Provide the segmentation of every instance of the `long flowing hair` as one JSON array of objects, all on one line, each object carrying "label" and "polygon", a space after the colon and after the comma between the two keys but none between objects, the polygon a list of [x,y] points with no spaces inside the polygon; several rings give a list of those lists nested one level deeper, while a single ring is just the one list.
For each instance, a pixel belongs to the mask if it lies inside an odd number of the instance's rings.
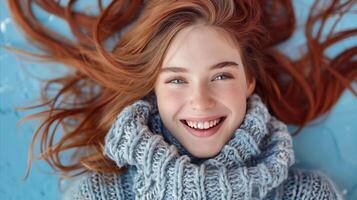
[{"label": "long flowing hair", "polygon": [[[39,54],[17,50],[16,51],[47,61],[60,63],[72,69],[70,73],[44,83],[41,95],[43,101],[38,105],[29,108],[41,107],[45,110],[29,116],[25,119],[41,118],[42,122],[34,134],[29,153],[28,173],[33,159],[33,149],[36,141],[40,140],[40,154],[38,158],[46,161],[54,169],[65,175],[75,176],[88,171],[105,172],[122,172],[126,168],[119,168],[110,160],[103,155],[104,138],[117,114],[126,106],[150,93],[153,89],[164,56],[172,40],[179,31],[188,26],[199,23],[221,28],[229,33],[239,46],[247,76],[256,79],[256,91],[266,103],[270,111],[282,121],[302,127],[312,120],[328,112],[338,100],[342,92],[347,88],[357,95],[351,85],[357,78],[356,56],[357,46],[346,49],[334,57],[326,57],[326,49],[342,40],[357,35],[357,28],[338,32],[332,31],[326,37],[321,34],[328,17],[347,13],[353,4],[353,0],[348,0],[341,3],[337,0],[333,0],[323,7],[316,1],[310,12],[305,29],[307,50],[298,60],[291,60],[273,47],[290,38],[295,29],[295,16],[291,1],[285,0],[209,0],[152,0],[143,2],[139,0],[122,0],[112,1],[106,6],[102,6],[102,1],[98,0],[99,15],[89,15],[74,8],[76,1],[71,0],[64,6],[55,1],[39,0],[7,0],[13,18],[22,29],[29,40],[40,48],[43,53]],[[46,27],[34,14],[33,8],[35,4],[49,13],[63,19],[69,26],[75,40],[70,39]],[[66,152],[72,152],[71,162],[65,162],[62,155]],[[59,88],[53,96],[53,86]],[[316,24],[320,25],[316,31]],[[316,12],[317,7],[321,8]]]}]

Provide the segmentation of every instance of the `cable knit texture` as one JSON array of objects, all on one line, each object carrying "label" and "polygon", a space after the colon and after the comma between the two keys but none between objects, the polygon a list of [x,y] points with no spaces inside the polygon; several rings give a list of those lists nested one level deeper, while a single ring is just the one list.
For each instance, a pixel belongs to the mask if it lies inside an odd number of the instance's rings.
[{"label": "cable knit texture", "polygon": [[151,95],[127,107],[119,114],[105,138],[105,155],[112,159],[119,167],[128,166],[128,171],[122,175],[112,174],[94,173],[83,177],[71,186],[64,197],[68,199],[121,199],[125,200],[138,199],[150,200],[161,199],[169,200],[184,199],[214,200],[221,199],[227,200],[234,199],[329,199],[342,199],[335,186],[326,176],[319,172],[294,169],[290,168],[294,161],[294,156],[291,137],[285,124],[279,121],[270,114],[258,95],[254,94],[248,100],[248,109],[241,125],[233,134],[231,138],[222,149],[218,155],[208,159],[200,159],[194,157],[182,147],[180,143],[176,140],[162,124],[157,108],[155,96]]}]

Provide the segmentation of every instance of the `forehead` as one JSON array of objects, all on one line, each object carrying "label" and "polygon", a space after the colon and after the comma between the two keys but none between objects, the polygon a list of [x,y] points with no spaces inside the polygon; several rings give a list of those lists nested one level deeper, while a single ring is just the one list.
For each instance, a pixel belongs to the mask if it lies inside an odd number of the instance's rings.
[{"label": "forehead", "polygon": [[163,67],[167,67],[170,65],[180,66],[183,65],[188,65],[189,66],[193,64],[211,65],[213,63],[220,62],[225,60],[240,59],[240,56],[238,47],[228,33],[221,29],[210,26],[200,25],[193,25],[180,30],[171,43],[167,52],[164,58]]}]

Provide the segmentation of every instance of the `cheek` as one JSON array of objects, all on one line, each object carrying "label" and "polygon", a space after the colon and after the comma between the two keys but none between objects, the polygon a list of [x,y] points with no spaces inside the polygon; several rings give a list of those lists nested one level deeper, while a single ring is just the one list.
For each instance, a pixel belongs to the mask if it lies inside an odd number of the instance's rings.
[{"label": "cheek", "polygon": [[214,87],[214,95],[218,97],[224,101],[229,102],[231,103],[229,104],[240,104],[238,103],[242,100],[246,100],[247,96],[247,91],[246,84],[242,81],[236,81],[229,83],[225,84],[221,84]]},{"label": "cheek", "polygon": [[233,120],[234,118],[235,123],[239,123],[245,115],[246,111],[247,91],[245,83],[240,81],[236,81],[238,82],[233,82],[224,86],[215,88],[215,95],[219,97],[219,101],[232,112]]},{"label": "cheek", "polygon": [[178,90],[170,90],[161,88],[157,88],[156,93],[157,100],[158,106],[160,113],[163,117],[167,117],[171,116],[170,118],[177,113],[179,109],[183,103],[183,97],[182,99],[183,93]]}]

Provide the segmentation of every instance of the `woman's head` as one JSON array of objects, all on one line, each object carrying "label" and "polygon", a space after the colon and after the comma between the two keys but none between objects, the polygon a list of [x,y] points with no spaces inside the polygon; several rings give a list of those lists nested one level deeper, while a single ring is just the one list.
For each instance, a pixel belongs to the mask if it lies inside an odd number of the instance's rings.
[{"label": "woman's head", "polygon": [[[131,52],[135,49],[144,49],[139,54],[149,55],[148,63],[152,70],[156,68],[154,89],[157,97],[159,112],[165,126],[192,155],[199,157],[209,157],[218,153],[242,121],[246,110],[246,99],[253,93],[255,86],[255,70],[260,66],[252,65],[259,56],[253,52],[259,50],[258,45],[262,41],[261,34],[262,28],[259,24],[260,13],[259,4],[250,3],[242,1],[237,5],[232,1],[222,1],[156,1],[146,9],[136,25],[118,45],[116,49],[127,49]],[[132,44],[139,38],[145,38],[145,48]],[[199,127],[209,126],[211,122],[216,128],[204,131],[198,131]],[[205,135],[206,137],[191,134],[191,132]],[[213,131],[217,134],[206,136]],[[154,32],[145,32],[146,28]],[[136,34],[139,30],[144,31],[140,34]]]},{"label": "woman's head", "polygon": [[155,92],[157,99],[158,107],[161,118],[165,126],[173,135],[190,153],[197,157],[210,157],[216,155],[230,138],[242,121],[246,111],[246,100],[253,92],[255,85],[254,79],[247,80],[239,48],[228,33],[216,27],[200,24],[185,27],[179,32],[172,41],[163,61],[161,71],[155,85]]}]

